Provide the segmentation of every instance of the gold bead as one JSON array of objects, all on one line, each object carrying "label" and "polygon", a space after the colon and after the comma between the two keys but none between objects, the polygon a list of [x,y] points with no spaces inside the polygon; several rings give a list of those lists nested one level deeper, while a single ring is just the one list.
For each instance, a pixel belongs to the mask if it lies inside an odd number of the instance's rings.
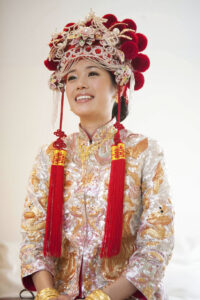
[{"label": "gold bead", "polygon": [[111,298],[105,293],[101,290],[95,290],[87,296],[85,300],[111,300]]},{"label": "gold bead", "polygon": [[57,290],[52,288],[44,288],[46,289],[42,289],[37,295],[35,299],[38,300],[45,300],[55,298],[59,296],[59,294]]}]

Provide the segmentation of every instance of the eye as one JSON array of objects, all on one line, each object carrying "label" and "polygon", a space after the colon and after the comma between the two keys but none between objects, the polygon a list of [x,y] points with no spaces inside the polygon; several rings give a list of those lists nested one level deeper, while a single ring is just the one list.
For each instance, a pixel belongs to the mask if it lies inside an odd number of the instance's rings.
[{"label": "eye", "polygon": [[98,76],[100,74],[96,73],[98,72],[92,71],[90,73],[89,71],[89,76]]},{"label": "eye", "polygon": [[70,81],[76,79],[76,77],[72,75],[68,77],[67,76],[67,81]]}]

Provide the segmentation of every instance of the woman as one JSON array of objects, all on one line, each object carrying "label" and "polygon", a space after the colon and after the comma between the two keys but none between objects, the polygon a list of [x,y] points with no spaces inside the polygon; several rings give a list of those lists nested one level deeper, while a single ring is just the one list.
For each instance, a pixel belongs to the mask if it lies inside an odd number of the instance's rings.
[{"label": "woman", "polygon": [[54,35],[50,43],[50,54],[44,65],[53,72],[50,81],[50,88],[62,92],[62,106],[65,92],[71,109],[80,119],[79,132],[66,137],[62,129],[62,107],[60,128],[55,134],[59,137],[52,145],[42,147],[36,159],[31,176],[22,224],[23,240],[20,255],[22,263],[22,279],[26,288],[38,291],[37,299],[128,299],[166,299],[162,282],[165,268],[171,257],[174,244],[173,227],[174,214],[169,192],[169,187],[166,175],[163,152],[157,141],[125,129],[120,122],[128,115],[128,90],[142,88],[144,81],[142,73],[149,67],[149,58],[141,53],[146,47],[147,41],[144,35],[136,32],[136,25],[130,18],[119,22],[113,14],[98,18],[92,11],[84,22],[66,24],[62,33]]}]

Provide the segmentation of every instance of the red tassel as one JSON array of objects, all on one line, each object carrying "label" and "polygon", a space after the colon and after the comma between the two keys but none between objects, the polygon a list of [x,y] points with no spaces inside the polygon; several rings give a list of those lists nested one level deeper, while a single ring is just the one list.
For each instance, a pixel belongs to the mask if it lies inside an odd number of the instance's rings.
[{"label": "red tassel", "polygon": [[104,235],[100,257],[102,258],[109,257],[116,255],[120,252],[122,234],[123,222],[123,202],[124,192],[125,170],[125,148],[124,144],[120,141],[120,135],[119,131],[124,128],[120,123],[121,94],[121,90],[119,86],[118,93],[118,122],[114,125],[118,130],[114,137],[115,143],[111,148],[111,158],[112,156],[111,166],[110,179],[108,193],[107,208]]},{"label": "red tassel", "polygon": [[48,205],[47,207],[46,224],[44,242],[44,249],[43,247],[44,256],[49,256],[60,257],[61,253],[62,243],[62,237],[63,207],[63,203],[64,181],[64,167],[66,155],[66,150],[61,149],[67,145],[61,139],[67,135],[61,130],[62,128],[63,103],[64,99],[64,89],[62,92],[61,106],[60,125],[60,129],[53,133],[59,138],[52,144],[55,148],[53,158],[51,169],[49,187]]},{"label": "red tassel", "polygon": [[101,258],[106,257],[110,257],[116,255],[120,252],[122,231],[123,221],[123,206],[124,184],[125,165],[124,148],[124,144],[120,142],[117,146],[113,145],[111,149],[112,153],[112,157],[110,178],[108,196],[107,214],[106,215],[104,236],[101,253]]},{"label": "red tassel", "polygon": [[50,255],[51,256],[60,257],[61,253],[62,237],[62,218],[63,202],[64,180],[64,164],[65,160],[66,152],[65,150],[54,150],[54,155],[53,162],[51,168],[49,192],[46,223],[46,227],[44,243],[44,256]]}]

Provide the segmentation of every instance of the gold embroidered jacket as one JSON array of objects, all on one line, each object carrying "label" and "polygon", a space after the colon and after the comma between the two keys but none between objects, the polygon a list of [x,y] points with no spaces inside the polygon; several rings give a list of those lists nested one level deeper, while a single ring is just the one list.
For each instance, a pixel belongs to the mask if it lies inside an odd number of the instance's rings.
[{"label": "gold embroidered jacket", "polygon": [[67,150],[67,159],[65,167],[64,202],[62,257],[58,259],[43,256],[43,241],[44,237],[49,178],[53,149],[52,145],[42,147],[36,158],[29,181],[27,197],[25,201],[22,223],[22,243],[20,253],[23,284],[29,289],[35,289],[30,275],[39,270],[47,270],[54,276],[56,287],[61,293],[71,295],[75,298],[79,293],[79,281],[80,269],[82,273],[82,292],[85,297],[94,289],[99,289],[116,280],[119,276],[124,275],[148,300],[161,299],[166,299],[162,281],[166,267],[171,258],[174,245],[174,212],[171,200],[164,159],[163,150],[156,140],[147,137],[141,134],[136,134],[125,129],[121,130],[121,140],[125,143],[126,155],[126,166],[123,217],[123,230],[121,250],[117,256],[107,259],[100,259],[101,244],[103,239],[111,159],[111,147],[116,130],[114,126],[114,119],[97,129],[92,138],[92,143],[86,133],[79,125],[79,132],[72,134],[66,138]]}]

